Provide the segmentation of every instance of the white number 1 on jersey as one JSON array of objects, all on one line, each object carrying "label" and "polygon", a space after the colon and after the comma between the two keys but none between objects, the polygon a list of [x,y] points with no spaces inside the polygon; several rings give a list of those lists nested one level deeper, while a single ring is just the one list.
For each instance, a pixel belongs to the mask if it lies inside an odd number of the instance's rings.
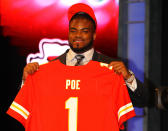
[{"label": "white number 1 on jersey", "polygon": [[66,99],[65,105],[65,109],[69,109],[68,112],[68,131],[77,131],[77,121],[78,107],[78,97],[70,97],[67,101]]}]

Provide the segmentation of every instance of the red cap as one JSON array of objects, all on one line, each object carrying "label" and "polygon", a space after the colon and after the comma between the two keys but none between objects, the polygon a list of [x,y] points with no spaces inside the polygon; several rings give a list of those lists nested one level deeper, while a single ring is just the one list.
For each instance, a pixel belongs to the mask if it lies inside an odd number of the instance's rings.
[{"label": "red cap", "polygon": [[78,3],[73,5],[69,8],[68,12],[68,16],[69,22],[71,20],[72,16],[73,16],[77,13],[80,12],[84,12],[88,14],[95,22],[97,25],[97,22],[93,9],[89,6],[85,4],[81,3]]}]

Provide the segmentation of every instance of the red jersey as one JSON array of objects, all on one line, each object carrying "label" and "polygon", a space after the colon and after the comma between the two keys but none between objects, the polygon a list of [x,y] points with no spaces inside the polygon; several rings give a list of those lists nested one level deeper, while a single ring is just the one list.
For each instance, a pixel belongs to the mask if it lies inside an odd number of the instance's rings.
[{"label": "red jersey", "polygon": [[24,125],[26,131],[117,131],[124,128],[123,123],[124,122],[135,115],[134,109],[130,100],[126,85],[124,81],[122,76],[114,73],[112,68],[108,68],[107,64],[91,61],[87,65],[81,66],[67,66],[63,64],[58,60],[40,66],[39,70],[35,74],[28,77],[7,112],[10,115],[19,121]]}]

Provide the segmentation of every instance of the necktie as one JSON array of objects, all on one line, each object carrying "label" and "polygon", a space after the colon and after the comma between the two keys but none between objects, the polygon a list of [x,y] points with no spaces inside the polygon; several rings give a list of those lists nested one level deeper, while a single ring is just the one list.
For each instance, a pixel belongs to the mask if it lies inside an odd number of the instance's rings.
[{"label": "necktie", "polygon": [[76,55],[75,57],[77,61],[75,65],[75,66],[79,66],[80,64],[80,63],[84,57],[83,55]]}]

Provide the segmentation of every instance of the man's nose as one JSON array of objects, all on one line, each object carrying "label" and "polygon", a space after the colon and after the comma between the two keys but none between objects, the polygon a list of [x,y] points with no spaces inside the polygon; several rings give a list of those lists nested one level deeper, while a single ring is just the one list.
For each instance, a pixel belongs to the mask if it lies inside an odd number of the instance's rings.
[{"label": "man's nose", "polygon": [[77,37],[81,37],[82,36],[82,32],[81,31],[77,31],[76,36]]}]

